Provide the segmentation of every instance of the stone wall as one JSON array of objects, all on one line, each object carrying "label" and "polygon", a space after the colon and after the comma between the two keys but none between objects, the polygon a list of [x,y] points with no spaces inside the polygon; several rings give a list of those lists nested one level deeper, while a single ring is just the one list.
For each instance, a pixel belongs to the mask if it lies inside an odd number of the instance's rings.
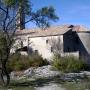
[{"label": "stone wall", "polygon": [[[55,48],[60,51],[57,52],[62,53],[62,55],[69,55],[73,54],[74,55],[75,53],[75,56],[79,56],[86,60],[90,63],[90,32],[74,32],[71,30],[69,30],[69,31],[64,34],[64,35],[49,36],[45,36],[41,37],[43,36],[37,37],[30,37],[30,34],[24,35],[20,35],[16,37],[18,38],[15,44],[15,46],[12,50],[13,53],[14,51],[22,46],[21,44],[21,40],[23,43],[23,47],[27,46],[28,47],[28,51],[30,50],[29,47],[30,48],[34,51],[39,53],[39,54],[43,56],[41,57],[48,59],[48,60],[52,60],[53,53],[53,49],[55,52]],[[56,48],[55,45],[57,46],[58,43],[59,47]],[[61,51],[58,49],[62,48]],[[50,43],[53,42],[53,45]],[[59,40],[60,38],[60,42],[58,42]],[[24,54],[26,54],[25,51]],[[60,46],[61,45],[63,46]]]},{"label": "stone wall", "polygon": [[[53,41],[58,42],[59,37],[60,39],[60,43],[63,43],[63,35],[53,36],[39,37],[35,37],[31,38],[29,34],[27,35],[23,35],[16,37],[18,38],[15,44],[16,48],[15,46],[12,50],[14,52],[16,49],[21,48],[21,40],[23,43],[23,47],[27,46],[29,51],[29,48],[32,48],[33,51],[37,52],[41,55],[43,56],[41,57],[48,59],[48,60],[52,60],[53,52],[52,48],[53,50],[53,48],[51,44],[52,41],[53,43],[54,45],[55,43]],[[26,54],[25,51],[24,53]]]},{"label": "stone wall", "polygon": [[79,53],[80,57],[81,57],[87,61],[87,63],[90,63],[90,32],[81,32],[77,33],[77,34],[79,38],[79,47],[78,45]]}]

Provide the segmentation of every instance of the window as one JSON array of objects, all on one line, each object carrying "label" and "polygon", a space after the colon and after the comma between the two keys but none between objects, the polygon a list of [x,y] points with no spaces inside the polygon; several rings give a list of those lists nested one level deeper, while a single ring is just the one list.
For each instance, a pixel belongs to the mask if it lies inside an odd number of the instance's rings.
[{"label": "window", "polygon": [[53,47],[51,47],[51,52],[53,52]]},{"label": "window", "polygon": [[46,44],[48,44],[48,40],[46,40]]},{"label": "window", "polygon": [[38,54],[38,50],[35,50],[35,54]]}]

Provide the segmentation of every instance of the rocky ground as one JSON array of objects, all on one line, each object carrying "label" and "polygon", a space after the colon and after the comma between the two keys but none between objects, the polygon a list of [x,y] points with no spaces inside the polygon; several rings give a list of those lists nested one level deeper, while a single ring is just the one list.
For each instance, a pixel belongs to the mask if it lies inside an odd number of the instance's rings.
[{"label": "rocky ground", "polygon": [[33,67],[26,70],[22,72],[14,72],[16,71],[11,72],[11,79],[18,79],[19,80],[25,78],[50,78],[59,76],[60,78],[61,79],[67,81],[65,80],[70,81],[72,81],[77,80],[77,81],[86,77],[90,77],[90,72],[86,71],[82,71],[79,73],[65,73],[63,74],[59,71],[53,70],[51,65],[46,65],[48,66],[37,67],[39,68],[33,68]]},{"label": "rocky ground", "polygon": [[[83,79],[83,81],[87,79],[86,78],[90,79],[90,71],[82,71],[79,73],[61,73],[61,72],[51,68],[54,68],[50,65],[46,65],[48,66],[37,67],[39,68],[33,68],[33,67],[26,69],[28,70],[17,72],[15,71],[11,72],[10,77],[11,75],[11,79],[12,81],[14,80],[18,81],[18,82],[19,85],[23,85],[24,84],[28,86],[31,86],[35,89],[31,89],[29,90],[67,90],[65,89],[67,88],[68,85],[66,84],[65,88],[64,86],[62,86],[61,82],[66,81],[64,82],[68,81],[66,82],[71,83],[69,86],[70,87],[69,89],[66,89],[68,90],[72,90],[74,89],[73,88],[77,88],[75,89],[74,90],[88,90],[90,89],[86,89],[90,86],[88,82],[87,81],[87,85],[85,82],[85,86],[82,82]],[[30,89],[28,87],[28,89],[24,89],[24,88],[23,86],[23,90],[28,90]],[[74,85],[72,86],[72,82],[73,83],[76,85]],[[72,88],[73,89],[70,89],[71,87],[71,86],[73,87]],[[78,88],[80,87],[81,89],[77,89]],[[15,89],[11,89],[9,90],[13,90]],[[20,89],[16,89],[14,90],[18,90]],[[85,88],[83,89],[81,88]],[[21,88],[20,90],[22,90]]]},{"label": "rocky ground", "polygon": [[45,86],[36,88],[36,90],[67,90],[63,88],[62,87],[62,86],[55,83],[51,83],[47,86],[48,85]]}]

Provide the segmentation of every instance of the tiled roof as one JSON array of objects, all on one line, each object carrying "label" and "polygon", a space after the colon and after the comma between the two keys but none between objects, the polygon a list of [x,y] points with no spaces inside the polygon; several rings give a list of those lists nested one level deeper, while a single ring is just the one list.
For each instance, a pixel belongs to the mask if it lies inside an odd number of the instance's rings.
[{"label": "tiled roof", "polygon": [[78,25],[74,26],[72,31],[81,32],[90,32],[90,30],[86,27],[82,25]]},{"label": "tiled roof", "polygon": [[16,35],[24,35],[28,34],[31,36],[29,37],[34,37],[45,36],[49,36],[58,35],[62,35],[68,31],[72,29],[72,31],[78,31],[76,32],[80,31],[84,31],[85,30],[86,32],[86,29],[78,25],[77,26],[69,25],[62,25],[58,26],[54,26],[49,28],[45,30],[41,30],[40,28],[35,28],[27,30],[28,29],[21,30],[17,30]]}]

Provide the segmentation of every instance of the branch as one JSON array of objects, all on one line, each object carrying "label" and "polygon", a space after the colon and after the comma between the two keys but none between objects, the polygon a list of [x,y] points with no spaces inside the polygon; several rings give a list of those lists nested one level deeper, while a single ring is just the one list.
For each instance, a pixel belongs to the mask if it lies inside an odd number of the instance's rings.
[{"label": "branch", "polygon": [[0,8],[0,9],[6,13],[7,13],[7,11],[1,7]]},{"label": "branch", "polygon": [[5,28],[6,26],[6,21],[8,17],[8,7],[7,9],[5,19],[3,21],[3,30],[7,29]]},{"label": "branch", "polygon": [[[3,30],[6,35],[6,38],[10,41],[6,43],[9,43],[11,42],[10,36],[9,38],[9,34],[6,27],[6,23],[8,18],[8,8],[5,10],[7,10],[6,13],[5,20],[4,18],[3,25]],[[7,45],[8,48],[8,44]]]},{"label": "branch", "polygon": [[32,18],[28,20],[24,23],[25,24],[33,20]]},{"label": "branch", "polygon": [[11,22],[10,20],[6,27],[6,30],[9,26],[17,16],[19,14],[17,13],[11,20]]}]

